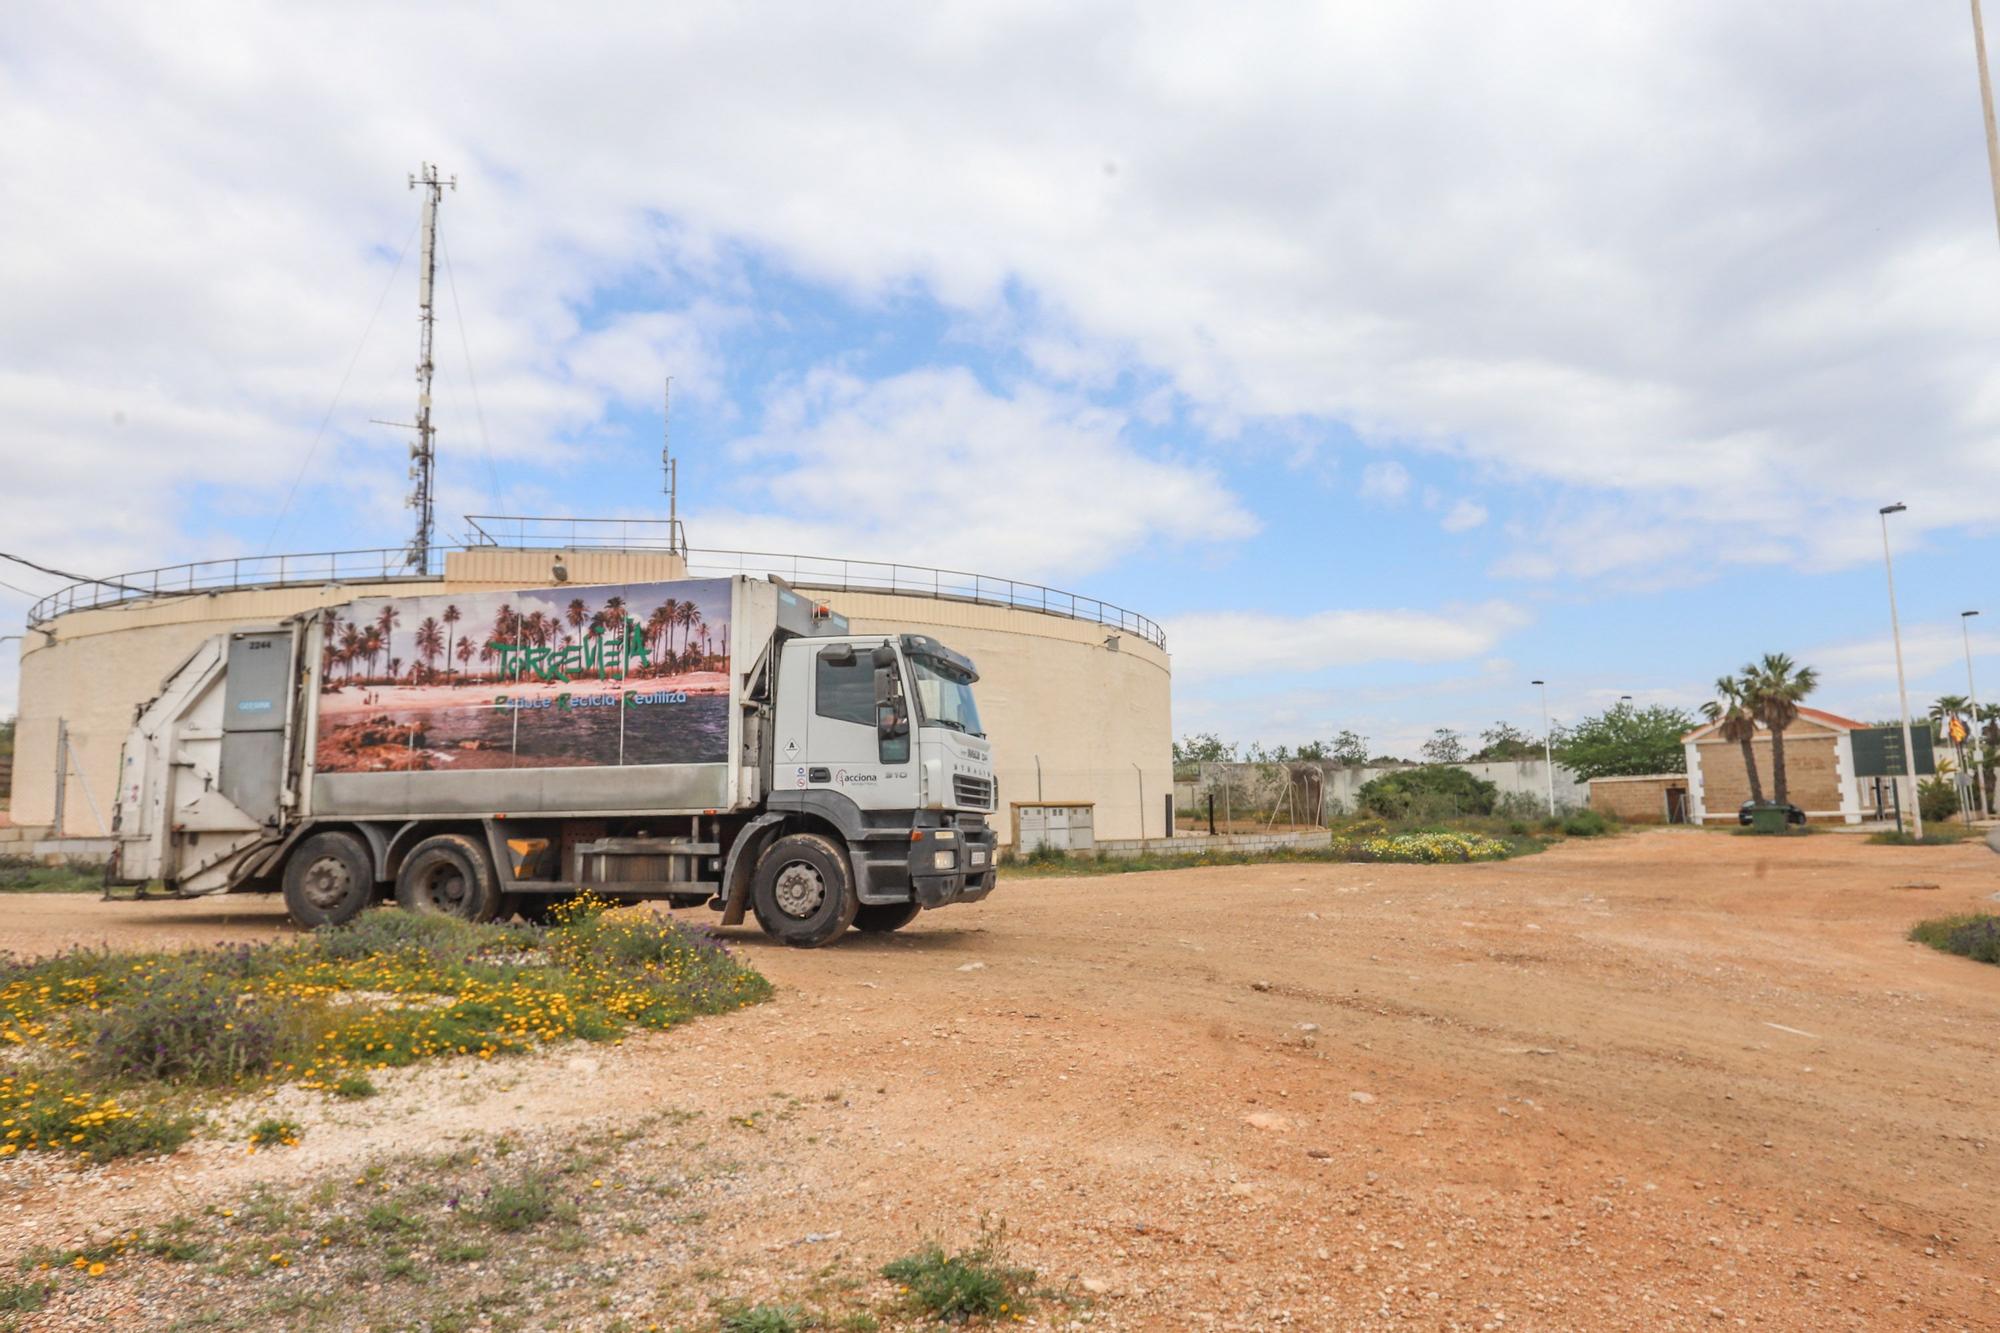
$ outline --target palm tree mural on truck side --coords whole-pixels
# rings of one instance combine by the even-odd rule
[[[367,599],[332,611],[321,685],[320,771],[349,773],[443,767],[469,768],[719,762],[728,745],[728,629],[733,586],[726,580],[689,580],[672,583]]]
[[[1743,682],[1736,677],[1726,675],[1716,679],[1715,688],[1718,698],[1702,705],[1702,714],[1711,723],[1719,724],[1719,734],[1724,740],[1737,743],[1740,747],[1752,801],[1761,805],[1765,799],[1752,743],[1757,733],[1757,717],[1747,698]]]

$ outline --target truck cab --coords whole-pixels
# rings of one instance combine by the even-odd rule
[[[918,909],[982,899],[994,885],[994,836],[985,819],[996,806],[991,744],[983,731],[972,686],[978,679],[973,662],[926,635],[849,635],[792,639],[782,646],[773,714],[771,811],[794,811],[840,828],[852,853],[853,884],[862,908],[905,904],[912,917]]]

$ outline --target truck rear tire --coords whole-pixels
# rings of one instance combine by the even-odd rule
[[[899,904],[863,904],[858,908],[854,923],[856,929],[871,933],[886,933],[898,930],[914,921],[922,909],[918,903],[911,902]]]
[[[288,857],[282,880],[284,898],[292,921],[307,929],[340,925],[354,918],[372,900],[374,888],[373,864],[365,846],[357,838],[342,832],[326,832],[307,837]]]
[[[491,921],[498,913],[502,895],[484,849],[472,839],[455,833],[433,836],[418,844],[406,858],[397,879],[397,901],[406,910],[419,913],[448,915],[475,922]]]
[[[846,855],[832,840],[816,834],[793,834],[778,839],[759,858],[752,882],[752,905],[760,927],[772,937],[792,947],[815,948],[839,939],[854,921],[859,905]]]

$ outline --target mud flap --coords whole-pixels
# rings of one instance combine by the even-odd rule
[[[782,814],[765,814],[750,822],[733,842],[725,866],[723,881],[723,914],[720,924],[726,926],[738,925],[743,921],[749,904],[751,882],[757,860],[772,833],[787,817]]]

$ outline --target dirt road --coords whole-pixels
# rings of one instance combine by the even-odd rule
[[[1282,865],[1061,880],[1009,880],[984,906],[928,913],[904,935],[796,953],[742,933],[739,944],[781,987],[775,1002],[675,1032],[464,1071],[411,1071],[377,1102],[323,1109],[291,1157],[192,1147],[174,1161],[72,1173],[0,1167],[0,1249],[275,1177],[297,1178],[485,1120],[554,1130],[663,1107],[730,1118],[787,1093],[792,1112],[758,1124],[700,1261],[703,1281],[738,1294],[780,1290],[805,1266],[844,1261],[867,1273],[925,1233],[962,1238],[982,1214],[1005,1220],[1021,1259],[1092,1297],[1094,1328],[2000,1327],[2000,969],[1938,954],[1902,939],[1917,918],[1999,904],[2000,861],[1981,847],[1889,849],[1837,834],[1783,841],[1661,830],[1566,846],[1515,862],[1453,867]],[[36,953],[72,940],[142,944],[239,938],[280,928],[260,905],[103,905],[85,899],[0,898],[0,947]],[[1058,1306],[1032,1315],[1031,1327],[1077,1317]]]

